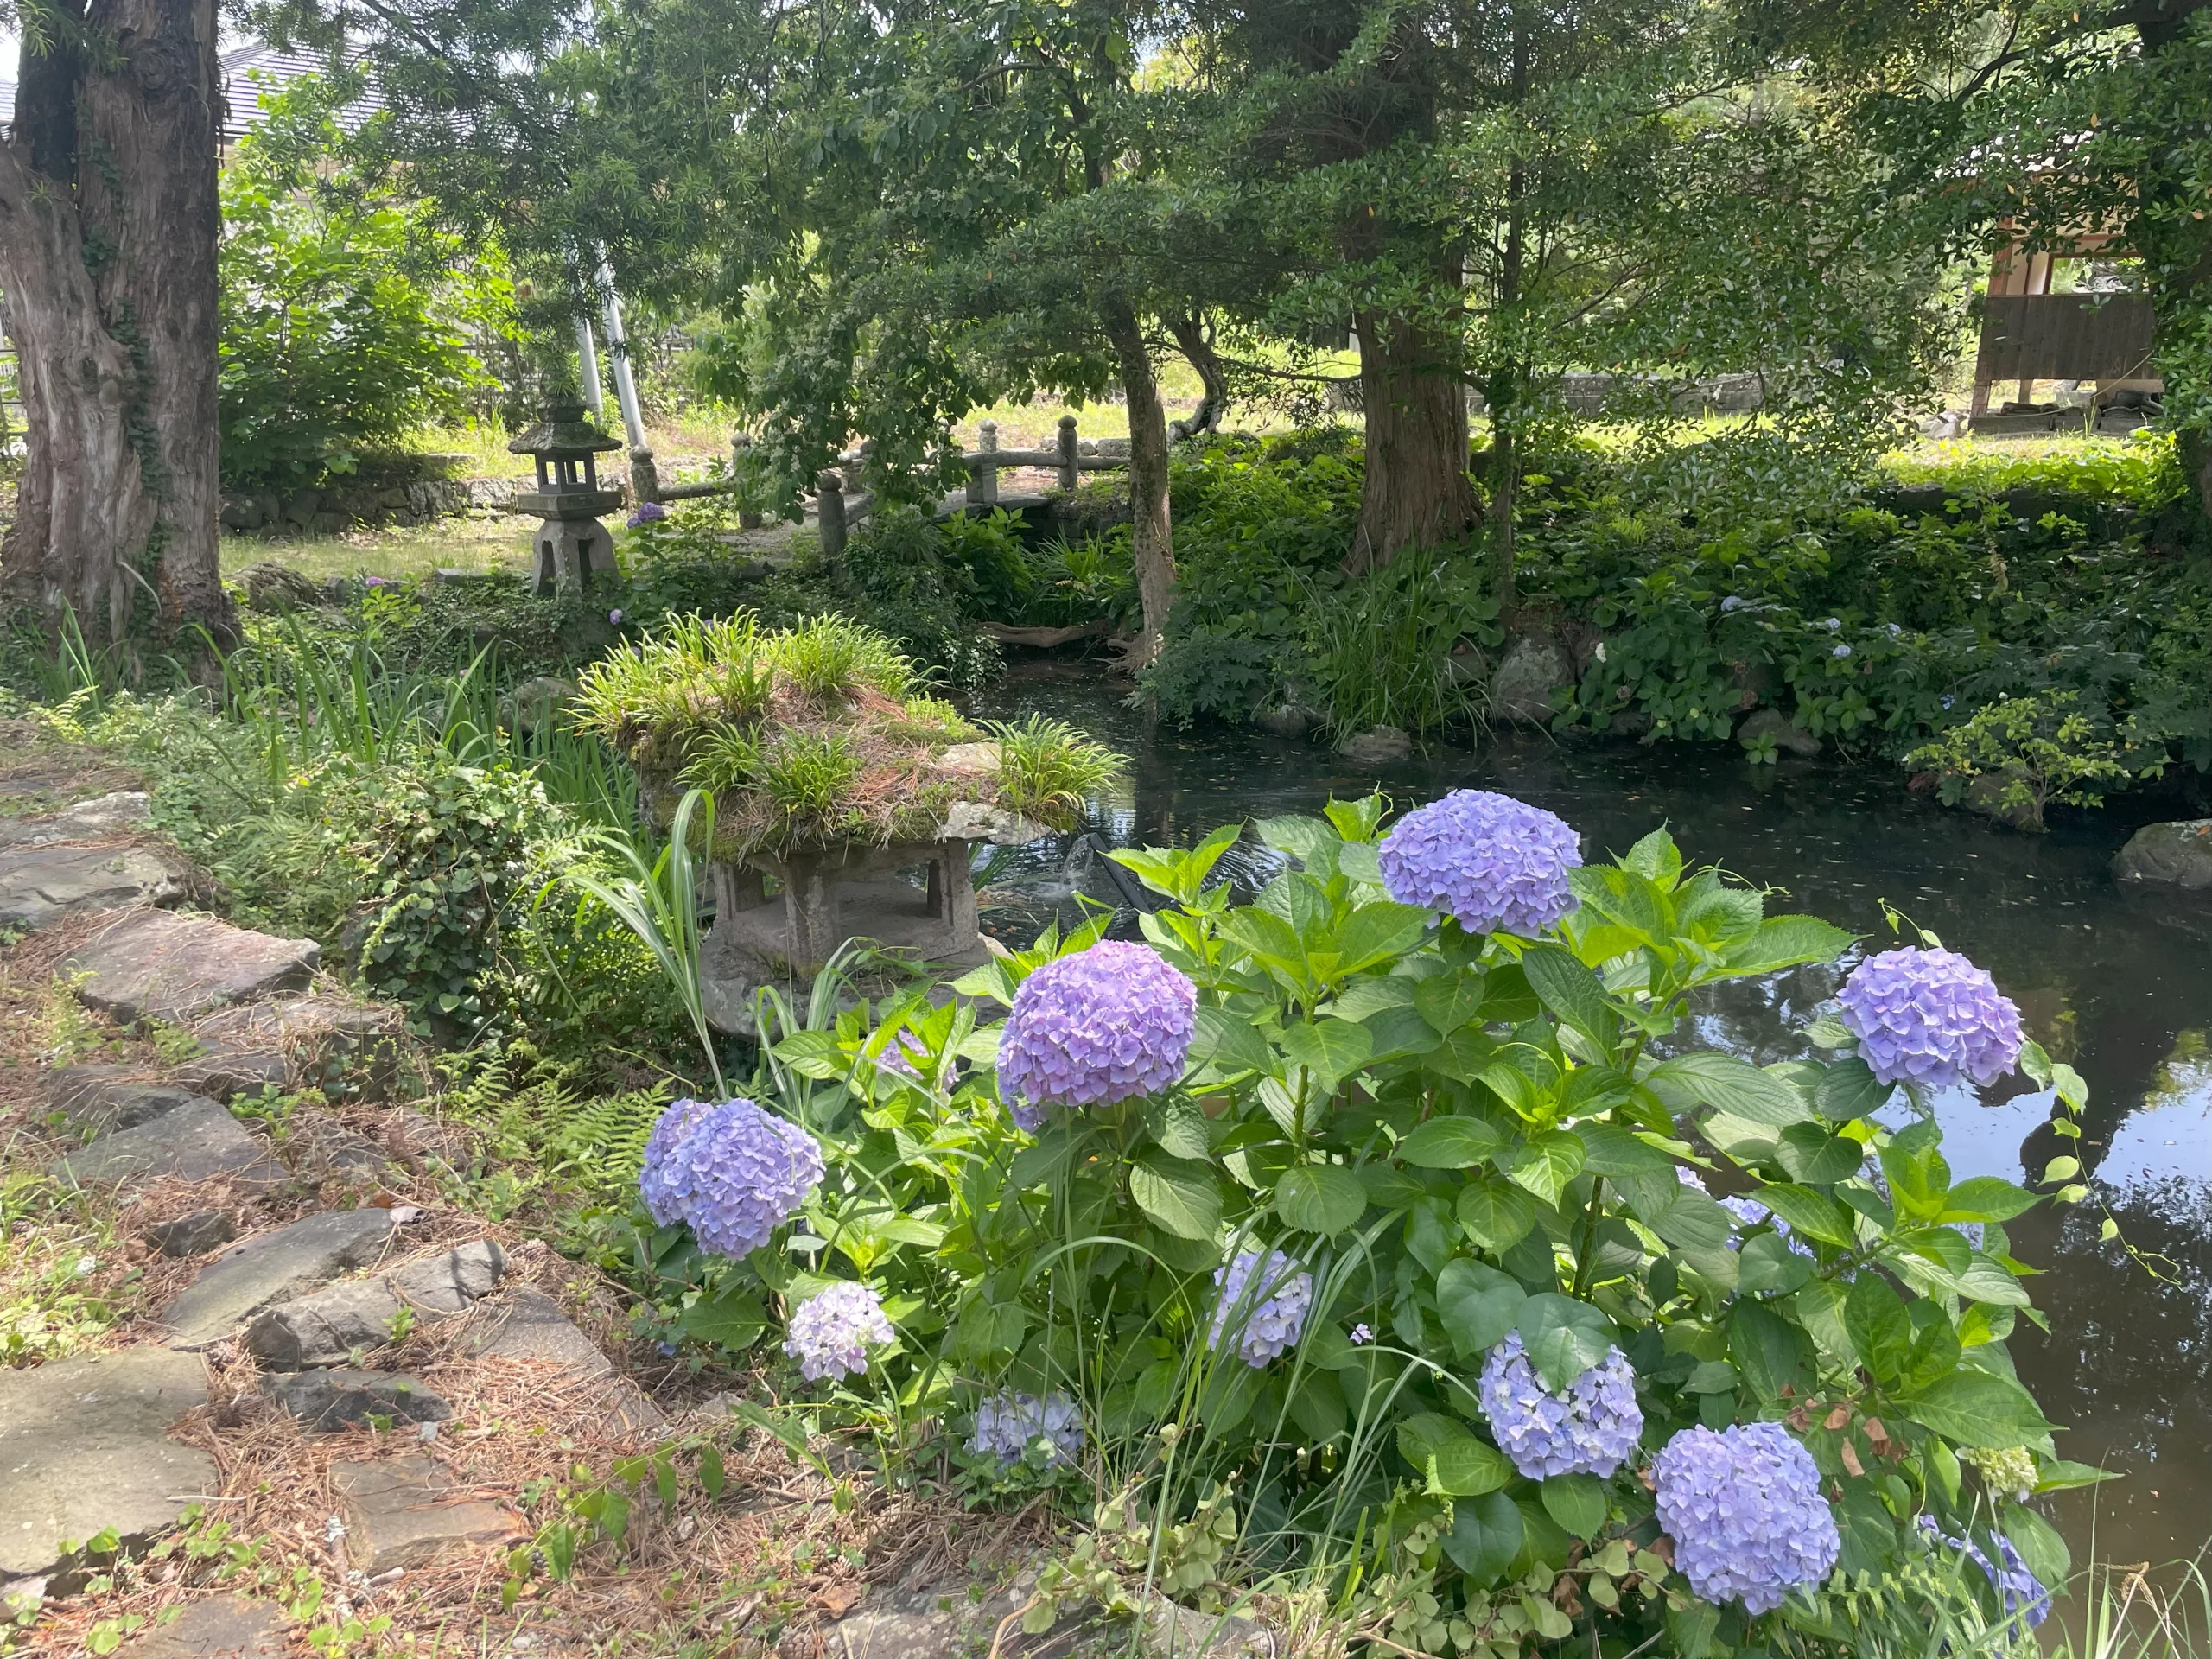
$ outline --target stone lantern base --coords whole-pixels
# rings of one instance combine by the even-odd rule
[[[600,574],[613,575],[617,569],[610,532],[596,517],[582,518],[547,518],[542,522],[533,537],[531,593],[540,594],[553,589],[579,589],[589,586]]]
[[[702,977],[709,1018],[719,1029],[751,1034],[750,992],[759,984],[810,979],[849,938],[871,941],[925,963],[957,970],[982,963],[988,952],[979,934],[967,840],[941,840],[873,849],[832,849],[821,855],[785,859],[766,856],[743,865],[718,861],[712,864],[716,918],[702,944]],[[928,868],[927,887],[918,889],[896,874],[918,865]],[[767,897],[764,875],[776,875],[782,892]]]

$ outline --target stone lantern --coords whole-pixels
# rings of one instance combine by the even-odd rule
[[[620,442],[590,423],[581,401],[550,400],[541,408],[538,423],[508,445],[511,453],[531,454],[536,461],[536,490],[516,497],[516,511],[539,514],[543,521],[534,538],[532,593],[543,593],[551,587],[575,590],[588,585],[595,573],[616,571],[611,536],[599,518],[624,504],[620,489],[602,487],[596,474],[596,454],[620,449]]]

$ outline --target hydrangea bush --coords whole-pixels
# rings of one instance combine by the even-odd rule
[[[820,1275],[850,1268],[899,1337],[867,1382],[918,1450],[972,1421],[971,1453],[996,1465],[1046,1436],[1056,1468],[1128,1471],[1144,1507],[1179,1522],[1206,1491],[1285,1552],[1368,1564],[1358,1592],[1402,1647],[1510,1658],[1533,1639],[1719,1656],[1847,1643],[1870,1586],[1917,1595],[1939,1577],[1995,1619],[2037,1604],[2011,1571],[2060,1586],[2069,1562],[2039,1495],[2097,1477],[2064,1459],[2003,1345],[2031,1304],[2007,1226],[2037,1204],[2083,1198],[2072,1158],[2054,1160],[2036,1185],[1952,1174],[1929,1096],[2018,1070],[2056,1096],[2052,1128],[2071,1140],[2086,1091],[2031,1040],[1987,977],[1941,948],[1876,951],[1816,918],[1769,912],[1767,894],[1685,861],[1662,831],[1605,864],[1584,865],[1571,827],[1504,798],[1463,792],[1386,826],[1380,798],[1257,826],[1285,867],[1249,904],[1216,875],[1236,827],[1190,849],[1115,855],[1164,900],[1137,944],[1103,941],[1101,921],[976,969],[941,1006],[914,995],[774,1043],[785,1103],[832,1150],[793,1253],[753,1256],[801,1358],[823,1351]],[[1768,1065],[1698,1047],[1694,1006],[1815,963],[1846,990],[1809,1015],[1792,1056]],[[1929,1535],[1974,1541],[1993,1573],[1930,1574]],[[678,1178],[656,1175],[646,1198],[667,1211]],[[887,1052],[935,1082],[916,1089]]]

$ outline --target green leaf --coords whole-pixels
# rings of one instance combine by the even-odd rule
[[[1130,1193],[1141,1209],[1164,1230],[1185,1239],[1203,1240],[1212,1239],[1222,1224],[1222,1200],[1209,1166],[1173,1159],[1150,1149],[1129,1169]]]
[[[1894,1089],[1878,1081],[1866,1061],[1853,1055],[1830,1064],[1815,1092],[1815,1104],[1821,1116],[1832,1122],[1843,1122],[1872,1116],[1886,1103]]]
[[[2046,1518],[2016,1502],[2005,1503],[2001,1515],[2002,1529],[2035,1578],[2046,1586],[2065,1586],[2071,1576],[2071,1554],[2061,1535]]]
[[[1844,1304],[1844,1325],[1861,1363],[1878,1382],[1887,1384],[1904,1377],[1910,1362],[1914,1332],[1902,1299],[1886,1280],[1873,1272],[1862,1272],[1853,1284]]]
[[[1695,1367],[1683,1384],[1683,1392],[1694,1395],[1732,1393],[1737,1387],[1740,1379],[1736,1367],[1726,1360],[1704,1361]]]
[[[695,1304],[685,1311],[681,1324],[686,1336],[734,1352],[749,1348],[759,1338],[767,1324],[766,1313],[759,1295],[748,1290],[731,1292]]]
[[[1338,973],[1346,975],[1363,971],[1404,955],[1420,944],[1427,928],[1428,912],[1387,900],[1361,905],[1347,918],[1334,940],[1339,958]]]
[[[1593,1537],[1605,1523],[1609,1506],[1605,1484],[1595,1477],[1585,1474],[1570,1474],[1547,1478],[1539,1484],[1538,1492],[1547,1514],[1571,1535],[1586,1540]]]
[[[1424,1020],[1440,1035],[1449,1036],[1471,1022],[1480,1011],[1487,988],[1486,981],[1478,973],[1465,969],[1418,981],[1414,990],[1414,1005]]]
[[[1893,1402],[1906,1416],[1961,1446],[1993,1450],[2024,1445],[2049,1454],[2052,1428],[2026,1390],[2015,1380],[1985,1371],[1961,1367],[1920,1389],[1897,1394]]]
[[[1665,888],[1671,888],[1678,879],[1682,867],[1681,855],[1663,825],[1643,836],[1619,861],[1620,868]]]
[[[1610,1177],[1622,1177],[1647,1172],[1655,1173],[1663,1172],[1672,1178],[1675,1164],[1673,1157],[1630,1130],[1601,1121],[1577,1123],[1574,1132],[1585,1144],[1585,1167],[1595,1173]]]
[[[1535,1135],[1513,1154],[1510,1179],[1548,1204],[1556,1205],[1566,1186],[1580,1173],[1586,1157],[1582,1141],[1570,1131],[1554,1130]]]
[[[1202,1006],[1197,1010],[1194,1038],[1188,1061],[1193,1071],[1208,1065],[1224,1074],[1254,1071],[1271,1075],[1280,1071],[1279,1059],[1249,1016],[1217,1007]]]
[[[1563,1391],[1580,1374],[1599,1362],[1614,1342],[1614,1327],[1604,1313],[1590,1304],[1553,1292],[1529,1296],[1517,1324],[1526,1352],[1547,1389]]]
[[[2004,1222],[2024,1213],[2040,1201],[2037,1196],[2009,1180],[1993,1177],[1975,1177],[1953,1185],[1946,1195],[1943,1210],[1935,1217],[1939,1223],[1964,1222]]]
[[[1796,1231],[1811,1239],[1841,1248],[1849,1248],[1856,1240],[1849,1211],[1834,1198],[1809,1188],[1787,1184],[1771,1184],[1757,1188],[1753,1195]]]
[[[1806,1332],[1759,1303],[1739,1300],[1731,1309],[1727,1323],[1730,1353],[1748,1387],[1762,1402],[1780,1399],[1783,1387],[1791,1388],[1794,1397],[1802,1398],[1809,1391],[1815,1374],[1813,1345]]]
[[[1796,1181],[1815,1186],[1833,1184],[1857,1173],[1865,1161],[1866,1147],[1850,1137],[1831,1133],[1822,1123],[1803,1122],[1787,1126],[1778,1141],[1778,1154],[1784,1167]]]
[[[1208,1122],[1201,1109],[1185,1096],[1177,1094],[1148,1102],[1145,1109],[1146,1127],[1155,1142],[1173,1157],[1188,1160],[1205,1160],[1211,1151]]]
[[[1331,1165],[1301,1165],[1286,1171],[1278,1181],[1273,1197],[1274,1209],[1286,1225],[1296,1230],[1332,1236],[1356,1225],[1367,1207],[1367,1192],[1359,1177],[1351,1169]]]
[[[1535,1205],[1529,1195],[1498,1179],[1486,1177],[1464,1186],[1457,1199],[1457,1217],[1461,1227],[1482,1248],[1501,1255],[1529,1233],[1535,1222]]]
[[[2057,1459],[2044,1465],[2034,1490],[2037,1493],[2080,1488],[2120,1478],[2113,1472],[2082,1463]]]
[[[1446,1262],[1437,1277],[1436,1300],[1439,1316],[1459,1357],[1465,1359],[1487,1352],[1520,1324],[1529,1294],[1516,1280],[1494,1268],[1458,1257]]]
[[[1483,1164],[1503,1146],[1506,1137],[1488,1121],[1467,1116],[1448,1116],[1432,1119],[1419,1125],[1397,1145],[1397,1155],[1406,1163],[1422,1168],[1451,1170],[1470,1168]]]
[[[1500,1490],[1512,1478],[1515,1470],[1498,1449],[1477,1437],[1456,1420],[1437,1413],[1424,1413],[1408,1419],[1400,1424],[1396,1440],[1402,1454],[1414,1468],[1427,1476],[1434,1491],[1456,1497],[1475,1497]]]
[[[1610,1049],[1618,1034],[1618,1020],[1592,970],[1560,945],[1547,943],[1530,947],[1522,956],[1522,966],[1540,1001],[1560,1021],[1583,1034],[1603,1049]]]
[[[1701,1052],[1667,1059],[1654,1066],[1643,1080],[1678,1115],[1705,1107],[1765,1127],[1780,1128],[1813,1118],[1813,1108],[1786,1082],[1738,1058],[1717,1052]]]
[[[1341,1020],[1325,1018],[1313,1022],[1294,1024],[1286,1028],[1282,1039],[1283,1052],[1294,1064],[1307,1069],[1329,1092],[1367,1061],[1373,1051],[1373,1035],[1362,1025]]]
[[[1471,1587],[1480,1588],[1493,1585],[1504,1575],[1521,1549],[1525,1529],[1519,1506],[1504,1491],[1493,1491],[1453,1504],[1453,1526],[1439,1541],[1443,1551],[1465,1575]]]
[[[1811,1277],[1815,1264],[1789,1249],[1788,1243],[1772,1232],[1762,1232],[1745,1240],[1739,1252],[1738,1294],[1747,1295],[1785,1293],[1796,1289]]]
[[[1731,974],[1761,975],[1808,963],[1833,961],[1848,947],[1856,937],[1819,918],[1802,915],[1788,915],[1764,919],[1750,936],[1732,944],[1722,958]]]

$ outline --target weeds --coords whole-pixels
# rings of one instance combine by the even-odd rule
[[[1034,714],[1023,725],[987,721],[987,728],[1000,746],[999,790],[1003,803],[1014,812],[1065,830],[1080,819],[1088,801],[1124,773],[1127,764],[1121,755],[1088,739],[1069,724]]]

